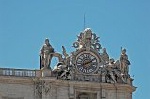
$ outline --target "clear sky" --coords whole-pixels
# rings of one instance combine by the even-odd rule
[[[90,27],[99,37],[100,35],[100,40],[102,47],[106,47],[108,53],[113,59],[118,59],[120,55],[120,48],[122,47],[127,49],[127,53],[131,62],[130,68],[130,72],[131,76],[135,79],[133,84],[138,87],[136,91],[133,95],[133,99],[150,99],[150,59],[149,61],[150,51],[150,0],[0,0],[0,68],[18,68],[35,69],[39,69],[39,52],[43,43],[45,38],[49,38],[52,45],[56,51],[61,53],[61,46],[64,45],[69,53],[75,50],[71,47],[73,42],[77,39],[77,35],[83,30],[84,26],[84,12],[86,15],[86,27]]]

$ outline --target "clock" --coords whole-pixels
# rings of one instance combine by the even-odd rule
[[[75,65],[77,70],[79,71],[77,72],[88,74],[96,72],[99,67],[98,68],[100,60],[99,59],[97,55],[95,53],[87,51],[82,51],[84,52],[80,52],[76,57]]]

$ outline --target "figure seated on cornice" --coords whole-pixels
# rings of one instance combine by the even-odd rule
[[[59,62],[57,65],[57,66],[54,67],[53,71],[54,75],[58,78],[56,79],[69,79],[70,73],[68,69],[68,65],[67,67],[63,62]]]
[[[111,79],[114,83],[117,83],[114,73],[114,69],[115,67],[114,63],[114,59],[110,59],[109,62],[108,66],[107,64],[106,67],[107,72],[106,77],[107,77],[106,80],[108,82],[110,82]]]
[[[121,79],[124,84],[125,82],[125,81],[122,74],[121,73],[119,68],[118,67],[118,61],[115,62],[113,58],[112,57],[109,61],[109,63],[110,64],[106,65],[107,74],[106,75],[107,78],[106,79],[107,82],[111,82],[111,80],[115,83],[116,83]]]

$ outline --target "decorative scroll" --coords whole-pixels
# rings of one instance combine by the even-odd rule
[[[101,48],[101,44],[99,42],[99,36],[98,38],[94,32],[93,34],[90,28],[88,28],[86,29],[82,32],[81,31],[80,35],[76,36],[78,37],[77,41],[73,43],[73,47],[78,49],[83,48],[92,48],[99,51]]]

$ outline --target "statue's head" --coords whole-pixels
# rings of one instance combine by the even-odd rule
[[[49,39],[47,37],[45,40],[45,44],[48,45],[49,45]]]
[[[126,53],[126,49],[123,49],[122,52],[122,54],[125,54]]]
[[[103,53],[107,52],[106,51],[106,48],[103,48]]]

